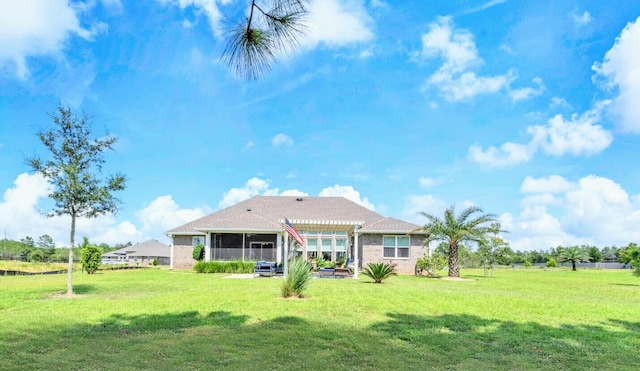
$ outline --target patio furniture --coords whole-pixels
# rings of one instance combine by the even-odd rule
[[[254,267],[254,278],[257,274],[259,276],[266,277],[270,277],[276,275],[277,268],[277,264],[274,262],[258,261]]]
[[[348,258],[343,266],[332,268],[322,268],[318,270],[318,277],[322,278],[323,277],[341,278],[350,277],[353,275],[353,270],[349,267],[350,261]]]

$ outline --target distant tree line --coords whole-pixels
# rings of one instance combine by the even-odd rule
[[[54,241],[48,234],[42,235],[36,240],[29,236],[27,236],[18,241],[7,239],[0,240],[0,256],[1,260],[13,260],[29,262],[56,262],[63,263],[68,261],[68,257],[69,251],[68,247],[57,247]],[[133,246],[131,242],[112,245],[102,243],[95,245],[103,254],[126,247]],[[82,251],[78,249],[74,251],[74,261],[80,261]]]
[[[560,246],[546,250],[514,251],[508,246],[504,246],[491,250],[481,248],[474,250],[468,246],[462,245],[459,248],[459,257],[460,265],[464,267],[480,267],[491,264],[508,266],[518,264],[545,264],[552,259],[558,262],[614,262],[637,265],[640,255],[640,247],[635,243],[630,243],[626,246],[621,247],[613,246],[607,246],[603,248],[589,245],[571,246]],[[434,250],[432,255],[448,256],[448,247],[446,243],[442,243]]]

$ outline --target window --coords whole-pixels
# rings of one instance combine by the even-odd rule
[[[317,239],[314,238],[312,239],[307,238],[307,258],[309,259],[317,257]]]
[[[340,260],[342,257],[346,255],[346,249],[347,251],[346,244],[347,240],[345,239],[338,239],[340,238],[336,239],[336,260]]]
[[[328,239],[323,239],[321,243],[321,247],[323,256],[323,259],[328,261],[332,260],[332,240]]]
[[[383,236],[383,256],[386,258],[409,258],[410,242],[410,237],[406,236]]]
[[[194,247],[198,244],[205,245],[205,237],[203,236],[194,236],[192,239],[192,246]]]

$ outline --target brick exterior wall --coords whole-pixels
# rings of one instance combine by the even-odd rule
[[[396,266],[396,272],[400,274],[414,274],[416,261],[423,256],[425,251],[423,247],[424,240],[424,236],[414,235],[410,236],[410,245],[409,258],[383,258],[383,235],[364,234],[359,236],[359,250],[362,262],[362,267],[366,267],[370,263],[387,263]]]
[[[173,236],[173,269],[193,269],[193,268],[197,261],[193,257],[192,236]]]

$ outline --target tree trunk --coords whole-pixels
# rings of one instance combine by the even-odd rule
[[[577,270],[576,267],[576,261],[574,261],[576,260],[572,261],[572,271],[576,271]]]
[[[73,259],[74,239],[75,233],[75,229],[76,219],[75,215],[71,215],[71,227],[70,238],[69,257],[68,264],[67,285],[67,289],[66,296],[70,299],[73,295],[72,281]]]
[[[449,257],[448,276],[451,277],[459,277],[458,254],[458,248],[457,244],[450,244],[449,249]]]

